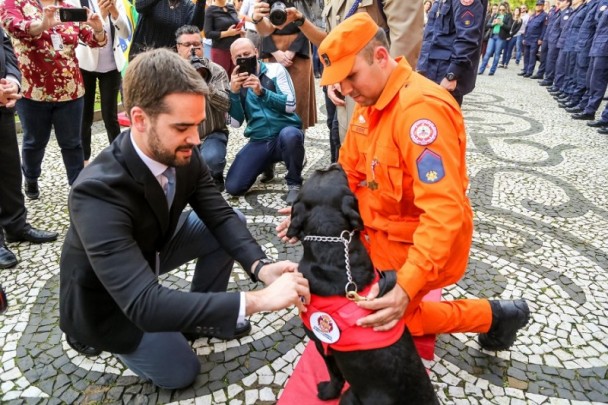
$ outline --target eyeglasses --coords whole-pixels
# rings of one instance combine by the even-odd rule
[[[177,44],[182,46],[184,47],[188,47],[201,48],[202,46],[202,42],[177,42]]]

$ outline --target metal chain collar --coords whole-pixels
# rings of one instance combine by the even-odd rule
[[[349,252],[348,247],[351,241],[355,231],[350,231],[343,230],[339,237],[309,235],[304,237],[303,241],[328,242],[340,242],[344,244],[345,260],[345,265],[348,282],[345,286],[345,294],[348,299],[354,301],[363,301],[367,299],[359,295],[357,284],[352,280],[352,276],[350,268]]]

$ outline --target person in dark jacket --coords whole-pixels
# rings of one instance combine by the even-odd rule
[[[246,227],[242,214],[230,207],[215,186],[204,161],[196,148],[200,143],[198,126],[205,118],[205,96],[209,92],[203,79],[189,62],[168,49],[156,49],[140,55],[129,64],[123,82],[123,102],[131,120],[131,128],[124,132],[86,167],[73,185],[68,200],[70,224],[64,243],[60,263],[60,327],[68,336],[68,343],[105,350],[116,356],[135,374],[157,386],[169,389],[183,388],[193,383],[199,374],[201,365],[183,333],[227,339],[241,337],[249,333],[252,328],[246,316],[262,311],[278,310],[294,304],[300,308],[309,300],[308,283],[297,270],[297,265],[288,261],[274,262],[268,258]],[[194,259],[196,264],[189,292],[161,284],[160,276]],[[226,292],[235,259],[254,282],[260,280],[269,286],[264,289],[244,292]],[[192,209],[184,211],[188,204]]]
[[[136,55],[146,50],[163,47],[168,48],[174,48],[175,44],[175,39],[174,34],[178,28],[184,25],[194,25],[202,30],[204,25],[205,17],[205,1],[201,0],[195,4],[190,0],[135,0],[135,7],[139,15],[129,53],[129,60],[133,59]]]
[[[478,74],[483,74],[484,71],[489,62],[489,58],[493,56],[493,62],[488,75],[494,75],[499,63],[501,53],[505,46],[506,42],[510,35],[511,27],[513,23],[512,15],[509,12],[508,3],[502,3],[499,7],[498,14],[489,23],[492,31],[485,54],[482,61]]]
[[[206,12],[204,28],[205,37],[212,40],[211,51],[211,60],[223,67],[226,71],[230,78],[235,65],[230,56],[230,47],[233,42],[245,35],[244,27],[238,27],[239,19],[238,13],[232,4],[228,4],[226,0],[216,0],[213,5],[209,6]]]
[[[548,20],[546,32],[544,38],[543,45],[547,50],[547,54],[545,64],[545,68],[544,79],[539,84],[542,86],[551,86],[554,80],[557,60],[560,50],[557,46],[559,37],[561,33],[561,23],[564,10],[568,9],[571,4],[571,0],[562,0],[557,2],[557,6],[554,12],[548,16]]]
[[[2,180],[0,184],[0,269],[12,268],[18,264],[18,259],[12,251],[5,244],[5,233],[8,242],[16,242],[27,241],[33,243],[41,243],[53,241],[57,239],[59,233],[46,231],[34,228],[27,222],[27,212],[21,187],[22,183],[22,177],[15,123],[15,114],[14,107],[16,102],[20,97],[20,85],[21,75],[10,39],[0,27],[0,39],[3,43],[0,47],[0,176]]]
[[[480,49],[483,33],[483,27],[487,5],[487,0],[449,0],[444,2],[436,1],[431,8],[428,21],[425,27],[422,47],[416,70],[421,74],[439,84],[450,92],[459,104],[462,104],[463,97],[474,89],[476,80],[476,74],[480,57]]]
[[[542,43],[542,39],[546,28],[546,23],[547,15],[544,11],[544,0],[537,0],[535,6],[535,13],[529,19],[524,34],[523,42],[522,42],[524,49],[524,59],[525,63],[524,70],[520,73],[518,75],[528,78],[532,76],[537,60],[537,56],[538,50]]]
[[[503,54],[502,63],[498,66],[503,68],[507,68],[510,61],[512,57],[513,50],[516,49],[516,55],[522,54],[521,53],[519,36],[523,35],[519,32],[522,26],[523,22],[521,15],[521,9],[517,7],[513,9],[512,16],[512,23],[509,35]],[[518,63],[518,60],[515,61]]]

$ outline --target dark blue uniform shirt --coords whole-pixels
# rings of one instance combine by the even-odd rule
[[[546,27],[546,23],[547,15],[543,10],[541,13],[530,16],[529,20],[524,33],[523,40],[529,45],[533,41],[537,41],[543,38]]]
[[[437,0],[429,11],[427,24],[425,28],[421,52],[417,66],[417,70],[431,80],[440,83],[446,73],[453,73],[457,82],[457,89],[460,94],[466,94],[474,89],[476,76],[480,55],[480,51],[487,0]],[[438,69],[432,68],[438,60],[444,66]]]

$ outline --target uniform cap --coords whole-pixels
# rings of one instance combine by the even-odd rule
[[[536,3],[537,6],[540,5],[544,6],[545,4],[545,0],[537,0]]]
[[[345,79],[351,71],[357,55],[374,37],[377,34],[379,27],[366,12],[357,13],[345,20],[332,30],[322,42],[318,49],[318,54],[324,66],[320,86],[338,83]]]

